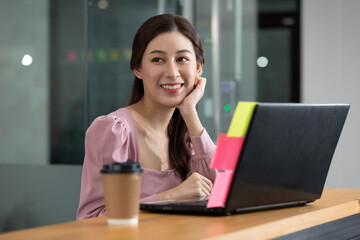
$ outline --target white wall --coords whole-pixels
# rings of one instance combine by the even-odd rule
[[[360,188],[360,93],[359,95],[360,86],[360,0],[302,0],[302,101],[319,103],[328,102],[332,102],[351,103],[350,111],[336,150],[330,170],[327,182],[325,187],[339,187]]]

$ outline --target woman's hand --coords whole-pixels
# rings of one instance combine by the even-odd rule
[[[194,88],[189,94],[187,97],[185,97],[181,104],[177,106],[187,126],[190,135],[193,136],[200,136],[202,133],[204,128],[203,127],[201,123],[197,113],[196,106],[200,99],[203,97],[205,89],[206,83],[206,78],[202,77],[197,77],[195,81]]]
[[[212,189],[212,182],[208,179],[200,174],[196,172],[192,174],[186,180],[176,187],[174,188],[158,194],[159,201],[160,200],[171,200],[186,199],[199,198],[208,197],[209,196]]]
[[[187,112],[195,110],[196,112],[195,108],[197,104],[204,94],[204,92],[206,84],[206,78],[202,77],[197,77],[195,81],[194,88],[189,94],[188,96],[184,98],[180,105],[177,106],[177,107],[180,111],[182,113],[186,114]]]

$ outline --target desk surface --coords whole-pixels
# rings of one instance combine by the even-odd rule
[[[265,239],[277,237],[355,214],[360,212],[359,200],[360,198],[360,189],[325,189],[320,199],[306,206],[256,212],[223,217],[215,217],[146,213],[140,213],[138,226],[134,227],[116,227],[108,226],[106,222],[106,217],[101,217],[29,229],[0,234],[0,240],[11,239],[35,239],[39,240],[44,239],[84,239],[88,240],[95,239],[202,239],[238,239],[242,238],[261,239]]]

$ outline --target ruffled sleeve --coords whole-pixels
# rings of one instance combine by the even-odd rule
[[[189,162],[189,167],[190,171],[187,177],[189,177],[193,172],[197,172],[214,182],[217,173],[215,169],[210,169],[209,166],[213,156],[215,150],[215,146],[212,140],[205,129],[204,129],[203,133],[197,137],[189,135],[193,149],[193,153],[191,158]]]
[[[104,215],[106,214],[101,176],[100,171],[103,165],[112,162],[125,162],[129,158],[139,163],[139,157],[135,148],[137,143],[133,136],[131,133],[131,128],[127,122],[115,115],[100,116],[93,122],[86,132],[85,141],[85,157],[83,167],[79,205],[77,213],[77,220]]]

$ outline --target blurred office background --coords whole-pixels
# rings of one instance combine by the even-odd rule
[[[0,228],[1,232],[67,221],[75,220],[80,188],[81,171],[84,154],[84,137],[86,129],[97,116],[105,114],[127,105],[133,77],[129,67],[132,39],[139,26],[149,17],[161,13],[170,13],[182,15],[188,18],[198,30],[202,39],[205,56],[205,64],[203,74],[208,80],[205,94],[198,107],[201,119],[215,143],[218,133],[227,131],[236,103],[241,100],[269,102],[310,102],[317,103],[342,102],[351,104],[351,109],[331,166],[326,187],[360,187],[357,170],[360,166],[357,138],[360,134],[360,98],[358,94],[360,71],[359,47],[360,31],[358,27],[360,2],[355,0],[118,0],[0,0]]]

